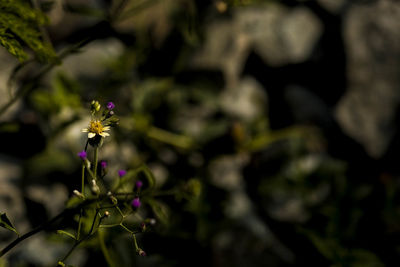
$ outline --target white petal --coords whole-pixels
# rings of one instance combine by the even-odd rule
[[[82,132],[88,132],[88,130],[89,129],[86,128],[82,129]]]
[[[104,137],[109,136],[111,135],[105,132],[102,132],[100,135]]]
[[[88,134],[88,138],[92,138],[95,137],[96,134],[92,132],[89,132]]]
[[[103,131],[107,131],[110,130],[110,126],[104,126],[103,129]]]

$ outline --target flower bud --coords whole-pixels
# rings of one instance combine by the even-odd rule
[[[100,193],[100,189],[95,180],[93,178],[91,181],[91,190],[93,194],[98,195]]]
[[[87,154],[85,150],[84,150],[80,152],[79,151],[78,155],[82,160],[86,160],[87,158]]]
[[[137,189],[139,189],[143,186],[143,182],[140,180],[138,180],[138,182],[137,180],[135,184]]]
[[[152,218],[149,219],[149,224],[153,226],[156,224],[156,219]]]
[[[90,108],[92,113],[97,112],[100,110],[101,106],[98,101],[93,100],[91,103],[91,107]]]
[[[90,169],[91,165],[90,161],[87,159],[85,159],[84,162],[85,167],[88,169]]]
[[[112,204],[116,205],[118,202],[117,198],[115,196],[114,197],[110,191],[107,193],[107,197],[108,196],[110,201],[111,201]]]
[[[102,169],[105,169],[107,166],[107,162],[103,160],[100,162],[100,164]]]
[[[111,110],[115,108],[115,106],[113,102],[108,102],[106,106],[108,110]]]
[[[121,170],[118,171],[118,174],[120,178],[126,175],[126,170],[121,169]]]
[[[139,197],[135,197],[132,201],[131,204],[134,209],[138,209],[141,205],[141,203]]]
[[[142,222],[140,226],[142,232],[145,232],[146,230],[146,223],[144,222]]]
[[[109,217],[110,216],[110,212],[109,211],[105,211],[104,213],[104,217]]]
[[[83,194],[77,190],[73,190],[73,194],[79,198],[84,199],[85,198]]]
[[[143,256],[143,257],[147,255],[145,251],[143,251],[140,247],[137,251],[137,254],[138,252],[139,256]]]

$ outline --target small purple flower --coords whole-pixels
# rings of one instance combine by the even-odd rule
[[[106,106],[108,110],[111,110],[115,108],[115,106],[113,102],[108,102]]]
[[[84,150],[80,152],[79,151],[78,156],[83,160],[85,160],[87,158],[87,154],[85,150]]]
[[[107,162],[103,160],[103,162],[102,160],[100,164],[102,169],[105,169],[107,166]]]
[[[137,181],[136,182],[136,186],[139,190],[143,185],[143,182],[139,180]]]
[[[118,171],[118,174],[120,178],[126,175],[126,170],[121,169],[121,170]]]
[[[140,207],[141,205],[141,203],[139,197],[135,197],[132,201],[131,204],[134,209],[136,209]]]

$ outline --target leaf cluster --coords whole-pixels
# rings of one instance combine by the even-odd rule
[[[59,61],[55,52],[51,44],[43,40],[43,34],[39,28],[49,23],[47,16],[39,10],[32,7],[27,1],[17,0],[0,0],[0,44],[11,54],[18,59],[21,63],[26,61],[29,57],[24,45],[28,46],[35,54],[37,60],[43,63],[56,63]]]

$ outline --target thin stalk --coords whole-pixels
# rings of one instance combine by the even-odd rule
[[[88,234],[83,238],[75,242],[74,244],[68,252],[61,261],[63,262],[71,255],[75,248],[79,245],[84,241],[89,238],[92,234],[94,227],[98,214],[98,210],[97,209],[92,223],[91,228]],[[99,225],[101,220],[100,218]]]
[[[84,182],[85,178],[85,166],[86,165],[82,164],[81,180],[81,192],[85,197],[85,180]]]
[[[99,229],[98,234],[98,238],[101,249],[104,257],[107,263],[110,267],[114,267],[115,266],[112,260],[109,252],[105,244],[104,238],[104,234],[103,230]]]
[[[133,238],[136,251],[140,250],[139,249],[137,242],[136,235],[134,234],[132,234]]]
[[[85,166],[86,165],[82,164],[81,185],[81,192],[85,197]],[[80,211],[78,226],[76,238],[78,240],[80,239],[80,235],[82,224],[83,208],[81,208]]]
[[[96,146],[94,152],[94,171],[93,171],[95,179],[97,180],[97,175],[98,159],[98,146]]]

